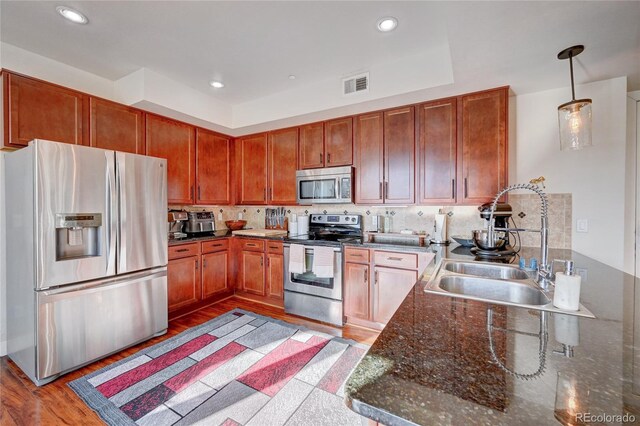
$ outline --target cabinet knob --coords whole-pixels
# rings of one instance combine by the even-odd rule
[[[323,161],[322,162],[323,158],[323,154],[321,153],[319,153],[319,162],[322,163]]]
[[[329,153],[327,153],[327,163],[330,163],[331,161],[331,154]]]

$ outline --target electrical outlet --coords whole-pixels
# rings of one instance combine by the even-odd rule
[[[243,218],[243,214],[244,213],[240,212],[238,214],[238,220],[242,220]]]
[[[583,283],[587,281],[588,274],[587,269],[583,268],[576,268],[576,274],[580,276],[581,278],[581,282]]]
[[[218,220],[221,221],[223,220],[223,214],[219,212],[218,215]]]
[[[589,232],[588,231],[588,220],[586,219],[577,219],[576,224],[576,232],[585,233]]]

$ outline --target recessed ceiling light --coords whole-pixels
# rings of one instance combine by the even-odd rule
[[[296,76],[294,75],[290,75],[288,76],[289,80],[295,80],[296,78]]]
[[[397,27],[398,23],[397,19],[393,17],[384,17],[379,20],[378,19],[377,26],[378,30],[382,32],[388,32],[393,30]]]
[[[59,14],[66,19],[72,22],[79,24],[88,24],[88,18],[81,13],[75,10],[65,6],[58,6],[56,9]]]
[[[211,81],[210,84],[212,87],[217,88],[223,88],[224,86],[225,85],[221,82],[217,81]]]

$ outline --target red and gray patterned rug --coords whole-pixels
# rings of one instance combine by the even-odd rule
[[[246,425],[359,425],[361,418],[344,405],[344,383],[368,348],[364,345],[237,309],[198,326],[68,384],[109,425]]]

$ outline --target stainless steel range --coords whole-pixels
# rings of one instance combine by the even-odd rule
[[[350,241],[361,241],[363,236],[362,215],[342,215],[312,214],[310,218],[309,234],[285,239],[284,250],[284,264],[285,272],[284,293],[285,312],[341,326],[343,322],[343,290],[342,267],[342,243]],[[314,246],[330,246],[334,252],[334,273],[332,278],[322,278],[313,273],[314,251]],[[305,246],[305,272],[300,274],[290,272],[290,244],[301,244]]]

